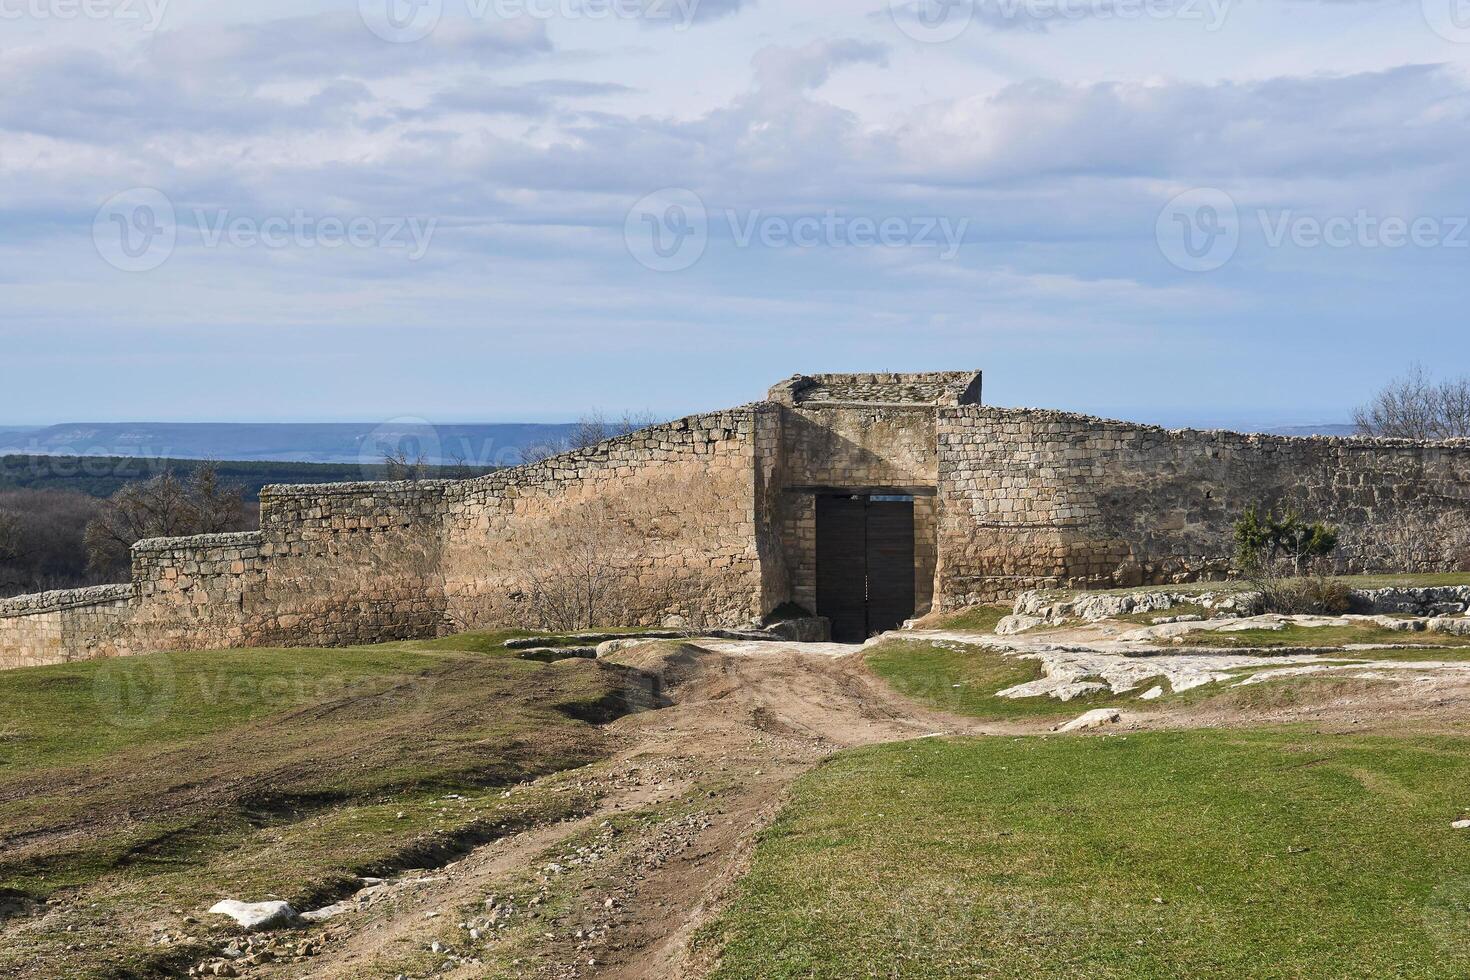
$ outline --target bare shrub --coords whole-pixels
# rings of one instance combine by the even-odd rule
[[[513,579],[518,618],[528,625],[555,631],[573,631],[599,627],[642,624],[666,614],[680,613],[691,627],[700,627],[708,582],[704,575],[691,573],[668,557],[682,546],[699,548],[705,542],[691,542],[690,536],[719,535],[721,498],[704,478],[690,478],[643,492],[633,487],[617,493],[590,493],[565,501],[546,522],[524,523],[507,544],[513,557],[508,570]]]
[[[1323,569],[1319,568],[1310,574],[1299,578],[1280,579],[1269,594],[1263,593],[1263,603],[1265,611],[1283,614],[1308,614],[1339,615],[1350,611],[1350,587],[1345,583],[1333,577]]]
[[[238,485],[220,483],[214,463],[205,463],[192,471],[186,481],[181,481],[170,470],[148,480],[127,484],[102,506],[96,518],[87,525],[85,539],[89,567],[96,573],[121,572],[128,567],[132,544],[148,538],[184,536],[246,530],[250,524],[241,489]]]
[[[561,454],[590,447],[611,439],[631,434],[656,424],[661,420],[649,412],[626,412],[618,420],[609,420],[598,410],[581,417],[571,434],[562,439],[521,450],[522,461],[527,464],[540,462]]]
[[[401,448],[396,452],[385,453],[383,459],[384,474],[388,482],[416,482],[430,477],[432,469],[426,455],[421,453],[410,459],[406,450]]]
[[[1447,572],[1464,570],[1470,555],[1470,527],[1463,521],[1454,522],[1441,518],[1433,518],[1423,513],[1401,513],[1375,520],[1373,527],[1356,536],[1351,550],[1365,553],[1361,564],[1394,573],[1425,572]]]
[[[24,555],[20,538],[20,526],[19,519],[14,515],[5,511],[0,511],[0,565],[10,564],[19,561]]]
[[[1470,437],[1470,377],[1464,376],[1438,382],[1423,365],[1416,363],[1402,376],[1393,380],[1374,396],[1368,404],[1354,411],[1354,419],[1359,435],[1420,440],[1439,440]]]

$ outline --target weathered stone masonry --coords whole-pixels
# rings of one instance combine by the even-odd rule
[[[943,513],[939,538],[940,588],[947,606],[1009,597],[1025,589],[1061,586],[1125,586],[1223,577],[1230,563],[1233,523],[1247,507],[1288,508],[1341,526],[1346,572],[1448,570],[1455,556],[1444,553],[1431,568],[1397,569],[1385,535],[1395,526],[1415,526],[1448,539],[1464,532],[1470,517],[1470,442],[1419,444],[1404,441],[1345,438],[1295,438],[1214,431],[1170,430],[1050,411],[973,408],[939,410],[938,435]]]
[[[157,650],[244,646],[332,646],[524,623],[527,584],[580,524],[596,521],[604,557],[631,586],[620,614],[632,626],[677,618],[692,625],[741,626],[788,602],[817,608],[817,500],[827,495],[913,500],[915,612],[1005,598],[1034,587],[1160,583],[1219,577],[1229,565],[1231,524],[1248,505],[1296,506],[1305,514],[1342,525],[1349,571],[1390,570],[1389,529],[1409,523],[1462,541],[1470,536],[1470,444],[1303,438],[1161,429],[1049,411],[982,407],[978,373],[799,376],[774,387],[765,402],[669,423],[546,461],[468,481],[275,487],[263,491],[260,532],[142,542],[134,548],[131,584],[0,600],[0,668]]]

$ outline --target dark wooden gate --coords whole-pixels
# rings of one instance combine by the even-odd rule
[[[914,513],[912,500],[894,500],[861,496],[820,496],[817,501],[817,614],[831,619],[835,642],[860,642],[877,633],[896,628],[915,613]]]

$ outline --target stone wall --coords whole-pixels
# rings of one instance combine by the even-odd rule
[[[260,532],[143,541],[133,548],[133,575],[136,591],[132,621],[133,645],[150,649],[191,649],[244,646],[335,646],[438,635],[444,629],[444,592],[440,558],[446,483],[442,482],[274,486],[262,491]]]
[[[607,625],[743,625],[790,600],[815,609],[815,501],[824,491],[914,495],[918,609],[1000,599],[1031,588],[1183,582],[1226,574],[1233,522],[1250,505],[1297,510],[1342,526],[1344,570],[1448,569],[1470,560],[1470,443],[1423,445],[1389,441],[1291,438],[1161,429],[1046,411],[978,407],[978,374],[818,376],[778,385],[771,402],[683,419],[531,465],[469,481],[271,487],[262,492],[260,532],[141,542],[134,550],[133,584],[0,601],[0,668],[157,650],[239,646],[337,646],[508,625],[552,625],[556,593],[578,580],[596,593],[597,618]],[[843,398],[922,398],[941,404],[859,403]],[[1404,538],[1416,541],[1418,558],[1404,562]]]
[[[448,617],[456,629],[535,624],[559,627],[577,582],[599,593],[595,600],[608,624],[645,625],[681,620],[692,625],[741,625],[762,615],[767,590],[762,576],[763,548],[757,533],[758,511],[768,507],[766,486],[757,492],[756,448],[759,440],[772,441],[770,420],[758,421],[764,409],[749,407],[679,420],[542,462],[455,485],[449,497],[444,559]],[[772,479],[768,466],[760,470],[761,479]]]
[[[132,586],[110,585],[85,589],[51,592],[0,601],[0,669],[44,665],[92,657],[125,655],[134,652],[127,639],[131,613]]]
[[[1049,411],[965,407],[941,409],[939,416],[940,588],[944,607],[1010,597],[1026,589],[1184,582],[1224,576],[1231,560],[1233,523],[1248,506],[1295,507],[1302,515],[1342,526],[1343,572],[1377,571],[1403,564],[1393,541],[1403,527],[1420,527],[1447,539],[1463,539],[1470,516],[1470,442],[1423,445],[1399,441],[1331,438],[1296,438],[1156,428]],[[1413,570],[1439,570],[1457,561],[1449,551]]]
[[[261,496],[261,556],[266,564],[264,591],[250,618],[257,644],[333,646],[442,635],[447,628],[443,552],[449,495],[458,484],[452,481],[266,487]]]

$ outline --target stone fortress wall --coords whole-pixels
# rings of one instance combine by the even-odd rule
[[[761,615],[763,554],[757,540],[758,508],[763,506],[756,478],[761,409],[754,406],[683,419],[538,463],[454,485],[447,495],[443,564],[446,615],[455,630],[527,623],[538,582],[558,573],[558,562],[596,561],[610,568],[619,595],[607,599],[625,625],[655,625],[674,616],[692,625],[740,625]]]
[[[1044,410],[967,407],[939,410],[938,431],[942,515],[939,538],[940,589],[947,607],[1008,598],[1028,589],[1058,587],[1121,587],[1225,577],[1233,551],[1233,524],[1248,507],[1294,508],[1303,516],[1340,526],[1345,572],[1405,571],[1404,536],[1434,536],[1440,547],[1418,548],[1411,571],[1453,570],[1467,557],[1454,551],[1470,537],[1470,441],[1424,444],[1393,440],[1253,435],[1219,431],[1172,430]]]
[[[1296,438],[1161,429],[1049,411],[981,407],[978,373],[798,376],[775,387],[766,402],[679,420],[545,461],[472,480],[269,487],[262,493],[260,532],[139,542],[129,584],[0,600],[0,668],[160,650],[245,646],[336,646],[526,623],[538,589],[580,561],[608,568],[616,581],[608,625],[740,626],[788,602],[815,608],[817,496],[829,492],[900,494],[915,498],[917,612],[1007,598],[1029,588],[1178,582],[1223,576],[1229,563],[1232,523],[1247,506],[1297,504],[1304,515],[1340,524],[1350,571],[1377,571],[1402,561],[1393,544],[1407,525],[1462,544],[1470,540],[1470,443],[1418,444],[1380,440]],[[1421,561],[1438,570],[1461,557],[1447,552]]]
[[[756,486],[757,407],[677,420],[554,459],[472,480],[267,487],[261,494],[261,531],[141,542],[133,548],[132,584],[0,600],[0,668],[145,652],[233,647],[337,646],[436,636],[457,630],[526,623],[528,580],[546,568],[548,554],[589,545],[595,550],[570,556],[616,565],[618,592],[636,601],[617,610],[629,625],[655,625],[675,615],[695,625],[741,626],[762,613],[763,559],[756,529],[758,507],[768,506]],[[557,534],[580,525],[590,534],[569,540]]]

